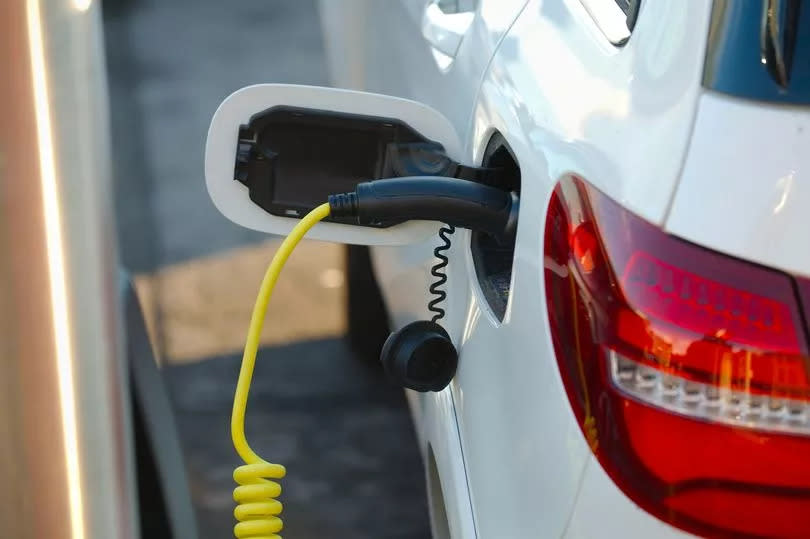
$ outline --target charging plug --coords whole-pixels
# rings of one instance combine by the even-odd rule
[[[386,179],[359,183],[353,192],[332,195],[328,197],[330,215],[337,218],[355,219],[358,225],[388,226],[411,220],[425,220],[442,222],[453,227],[460,227],[488,233],[503,241],[515,236],[519,205],[516,194],[471,181],[450,178],[417,176]],[[448,334],[436,321],[445,313],[442,309],[436,309],[439,313],[432,321],[416,321],[390,335],[381,353],[381,360],[389,379],[400,386],[418,391],[442,391],[453,377],[458,363],[458,353]],[[431,271],[433,275],[440,278],[439,284],[446,282],[446,276],[439,271]],[[440,271],[447,263],[447,256],[437,267]],[[445,295],[441,291],[439,302]],[[435,307],[436,300],[429,307]]]
[[[377,180],[357,184],[354,192],[330,195],[328,199],[332,217],[353,218],[361,225],[389,226],[411,220],[426,220],[443,222],[453,226],[486,232],[502,239],[513,237],[516,231],[519,203],[516,194],[471,181],[452,178],[428,176],[418,176]]]

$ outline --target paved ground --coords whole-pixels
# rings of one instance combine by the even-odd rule
[[[327,83],[315,6],[309,1],[239,0],[106,0],[104,5],[115,152],[116,205],[122,261],[137,279],[174,401],[203,539],[229,537],[232,524],[231,469],[237,461],[228,440],[228,420],[241,347],[256,286],[278,240],[234,226],[218,214],[205,193],[202,169],[204,141],[209,119],[219,102],[234,89],[255,82]],[[273,301],[257,369],[248,416],[248,433],[255,446],[288,466],[284,498],[287,535],[298,538],[416,538],[428,536],[421,467],[402,393],[384,384],[378,371],[356,362],[340,337],[345,328],[345,294],[341,248],[309,241],[296,253]]]
[[[146,312],[151,334],[161,343],[161,355],[173,363],[191,361],[239,350],[243,345],[258,287],[269,261],[278,245],[278,240],[269,240],[174,264],[136,278],[136,286],[142,301],[152,309]],[[344,257],[342,245],[311,241],[300,244],[288,262],[273,294],[271,306],[267,314],[261,340],[262,345],[276,345],[310,339],[342,336],[346,330]]]
[[[247,421],[247,434],[255,448],[265,448],[266,457],[285,464],[289,473],[283,481],[285,536],[298,539],[363,538],[376,539],[405,539],[429,537],[426,522],[420,461],[414,446],[409,417],[400,394],[379,381],[379,373],[351,359],[342,338],[306,341],[262,350],[258,361]],[[198,512],[198,521],[204,537],[222,539],[230,536],[232,524],[231,471],[238,461],[226,436],[213,435],[217,425],[228,425],[232,395],[231,386],[221,381],[235,379],[240,357],[233,355],[168,368],[167,377],[175,397],[181,434],[187,450],[191,486]]]

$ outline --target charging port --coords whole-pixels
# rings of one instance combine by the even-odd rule
[[[511,281],[515,242],[514,236],[505,239],[483,232],[472,232],[471,245],[472,256],[478,282],[490,308],[499,321],[503,321],[511,289]],[[521,178],[519,167],[511,150],[502,135],[495,133],[489,141],[482,160],[482,167],[489,169],[497,169],[499,173],[490,178],[489,184],[502,190],[511,191],[519,194]]]
[[[251,200],[272,215],[299,218],[326,200],[330,194],[353,191],[359,183],[378,179],[421,176],[437,176],[486,183],[497,171],[465,166],[448,157],[442,145],[424,137],[404,122],[395,119],[284,106],[277,106],[252,116],[247,124],[240,127],[235,146],[234,179],[246,186]],[[334,214],[326,219],[342,222]],[[362,226],[382,226],[370,221]]]

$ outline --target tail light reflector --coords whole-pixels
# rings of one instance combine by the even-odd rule
[[[548,311],[556,355],[571,404],[597,459],[619,487],[640,506],[660,519],[695,533],[710,536],[810,537],[810,359],[808,341],[795,281],[787,275],[716,253],[668,235],[619,206],[580,179],[568,178],[559,183],[552,196],[545,229],[545,276]]]

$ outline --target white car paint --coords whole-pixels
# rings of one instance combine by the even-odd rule
[[[480,0],[475,16],[450,66],[437,59],[433,53],[434,47],[422,34],[422,22],[428,3],[420,0],[399,0],[391,2],[368,1],[359,3],[367,9],[360,17],[367,21],[361,34],[356,36],[356,48],[364,59],[363,80],[353,81],[358,89],[403,97],[421,102],[441,112],[452,124],[461,137],[467,132],[481,80],[498,45],[515,19],[526,4],[526,0]],[[348,2],[345,9],[350,9],[354,2]],[[323,0],[322,5],[331,1]]]
[[[806,216],[810,207],[810,120],[810,113],[805,107],[767,106],[707,93],[701,99],[691,147],[684,168],[680,185],[665,227],[671,233],[720,251],[798,275],[810,276],[810,240]]]
[[[481,295],[466,245],[457,250],[466,256],[452,258],[450,281],[466,281],[471,290],[468,320],[448,319],[448,326],[470,327],[479,310],[483,312],[461,343],[459,370],[453,386],[479,537],[561,537],[575,503],[585,462],[590,454],[568,404],[553,351],[546,318],[542,263],[542,237],[548,200],[555,183],[566,173],[577,173],[632,210],[653,222],[662,222],[676,184],[688,140],[699,93],[703,45],[694,35],[706,35],[709,15],[708,3],[648,3],[630,42],[621,51],[610,45],[577,0],[558,2],[530,2],[498,50],[482,86],[474,117],[474,128],[467,138],[472,161],[477,163],[494,129],[504,135],[516,156],[522,173],[521,211],[513,271],[511,302],[503,324],[496,323]],[[654,60],[655,76],[641,85],[637,78],[650,71]],[[508,455],[506,467],[491,466]]]
[[[582,479],[580,491],[574,511],[570,517],[564,539],[627,538],[679,539],[692,536],[664,523],[640,508],[623,494],[598,463],[594,457],[590,456]]]
[[[422,22],[422,33],[425,38],[440,55],[437,61],[447,68],[456,55],[460,46],[474,19],[473,11],[448,14],[444,13],[438,4],[428,4]]]

